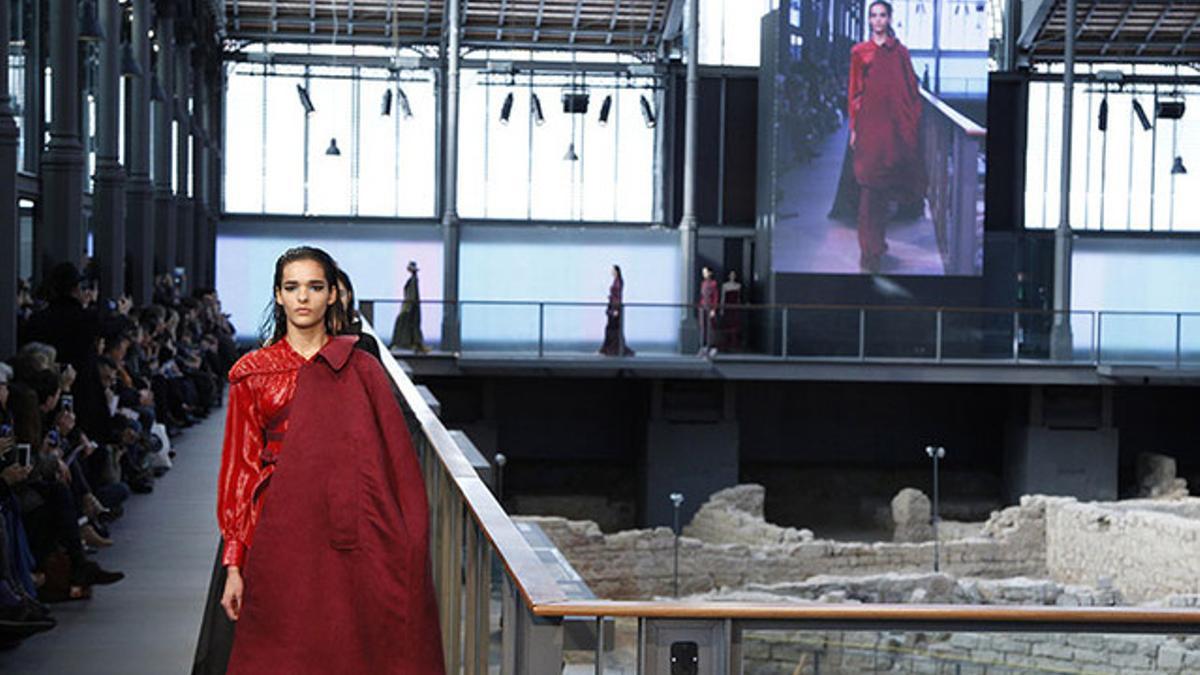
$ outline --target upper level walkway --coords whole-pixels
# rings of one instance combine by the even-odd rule
[[[422,326],[430,353],[416,352],[392,341],[393,325],[402,305],[396,300],[364,300],[360,306],[368,320],[381,327],[381,335],[418,375],[439,376],[494,374],[579,376],[623,375],[658,378],[1027,384],[1193,384],[1200,381],[1200,313],[1079,311],[1062,314],[1040,310],[898,306],[780,305],[725,305],[718,310],[711,324],[710,352],[682,345],[679,326],[696,308],[682,305],[625,303],[624,337],[635,356],[611,357],[600,354],[607,312],[604,303],[464,301],[453,306],[462,336],[456,348],[440,337],[448,306],[440,301],[422,301]],[[1065,355],[1051,356],[1050,332],[1058,316],[1071,326],[1071,347]]]

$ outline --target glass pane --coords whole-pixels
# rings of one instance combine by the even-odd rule
[[[391,216],[395,214],[397,203],[395,187],[398,156],[395,141],[398,125],[403,123],[403,116],[392,81],[380,80],[362,80],[360,91],[361,97],[359,127],[360,136],[358,198],[358,214],[364,216]],[[391,92],[389,116],[382,115],[382,108],[387,92]],[[363,74],[373,77],[382,77],[387,71],[372,71]]]
[[[347,79],[326,79],[313,77],[309,82],[309,94],[316,110],[309,117],[311,131],[309,153],[310,170],[309,187],[310,212],[317,215],[347,215],[351,211],[352,139],[352,82]],[[314,75],[326,73],[344,74],[344,71],[331,69],[314,69]],[[341,155],[326,154],[335,140]]]
[[[489,218],[506,219],[524,219],[528,217],[530,192],[528,154],[531,130],[534,126],[529,113],[529,95],[526,87],[495,88],[487,113],[488,135],[487,170],[488,190],[487,213]],[[506,125],[499,120],[506,100],[510,94],[513,98],[509,121]],[[482,161],[481,152],[475,152],[476,159]]]
[[[229,212],[261,212],[263,208],[263,141],[264,79],[233,70],[228,78],[226,98],[226,113],[224,153],[225,183],[225,209]]]
[[[301,214],[304,206],[304,129],[306,113],[299,100],[296,87],[304,82],[302,77],[276,75],[266,79],[266,113],[270,122],[265,129],[266,149],[266,161],[264,210],[269,213]]]
[[[616,194],[621,196],[617,201],[616,220],[627,222],[650,222],[653,218],[653,178],[655,135],[656,129],[647,127],[641,110],[640,97],[645,96],[656,118],[661,112],[656,109],[654,92],[650,90],[618,90],[614,103],[614,114],[617,119],[617,140],[618,174]]]
[[[413,113],[412,118],[399,118],[395,152],[397,159],[397,179],[395,190],[397,197],[396,215],[403,217],[430,217],[434,215],[436,198],[436,112],[433,81],[425,80],[403,80],[402,87]]]
[[[458,185],[458,212],[465,217],[481,218],[487,216],[486,203],[489,187],[485,178],[490,172],[486,160],[489,153],[488,143],[490,139],[489,100],[492,88],[478,84],[478,73],[464,73],[461,77],[463,85],[460,98]]]

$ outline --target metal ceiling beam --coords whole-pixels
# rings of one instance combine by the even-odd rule
[[[1199,13],[1180,41],[1174,48],[1172,52],[1172,56],[1178,55],[1181,49],[1187,44],[1189,40],[1200,25],[1200,15]]]
[[[1155,35],[1161,26],[1165,18],[1173,9],[1174,3],[1169,1],[1159,14],[1155,22],[1151,28],[1142,44],[1137,51],[1137,55],[1141,55],[1146,47],[1151,43]]]
[[[609,27],[609,34],[606,43],[611,45],[613,40],[613,33],[615,30],[620,12],[621,0],[615,0]]]
[[[428,36],[429,28],[429,21],[431,10],[431,0],[426,0],[423,15],[423,24],[422,37],[424,38]]]
[[[1101,55],[1106,54],[1111,43],[1116,40],[1136,6],[1136,4],[1133,0],[1129,0],[1126,8],[1117,24],[1113,30],[1105,44],[1101,49]]]
[[[584,0],[576,0],[574,17],[572,23],[572,31],[570,35],[569,41],[570,45],[575,43],[577,33],[580,21],[582,10]]]
[[[503,36],[504,23],[505,21],[508,4],[508,0],[502,0],[498,15],[496,37],[497,40],[501,40]]]
[[[543,20],[545,4],[545,0],[539,0],[539,4],[535,22],[535,26],[540,29]],[[540,30],[535,30],[533,34],[533,42],[538,42],[540,38]]]

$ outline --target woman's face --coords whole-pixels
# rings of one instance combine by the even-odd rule
[[[310,260],[299,260],[287,264],[283,270],[281,287],[275,290],[276,303],[283,306],[289,325],[301,329],[307,329],[323,324],[327,308],[337,301],[337,291],[327,283],[322,265]]]
[[[871,29],[874,34],[883,34],[888,32],[891,18],[886,6],[881,4],[874,4],[870,7],[869,14],[869,22]]]
[[[614,266],[611,270],[611,275],[614,279],[618,277],[618,272],[616,268]]]

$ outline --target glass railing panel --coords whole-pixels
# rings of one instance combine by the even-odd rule
[[[419,312],[410,308],[405,312],[402,301],[372,301],[373,318],[372,325],[384,343],[399,353],[415,351],[417,344],[413,339],[419,335],[411,328],[418,325],[420,329],[419,338],[426,348],[431,351],[442,351],[442,323],[444,314],[442,301],[428,300],[420,302]]]
[[[643,356],[677,356],[681,354],[680,335],[680,326],[684,316],[685,308],[681,306],[628,304],[624,308],[626,323],[626,344],[637,354]],[[719,332],[719,321],[715,329]]]
[[[941,355],[944,360],[1012,360],[1014,353],[1014,333],[1019,337],[1023,335],[1014,321],[1015,313],[1009,312],[942,310],[942,344]],[[1018,339],[1017,345],[1018,349],[1022,346]]]
[[[871,309],[865,311],[865,326],[863,332],[863,345],[866,358],[911,359],[934,360],[937,355],[937,312],[933,310],[905,310]]]
[[[1174,365],[1176,341],[1176,315],[1172,313],[1105,313],[1100,314],[1099,335],[1100,363],[1107,364],[1148,365]]]
[[[1164,635],[1060,633],[998,633],[867,631],[776,631],[756,630],[743,632],[743,673],[785,673],[809,675],[842,675],[866,673],[996,674],[1060,675],[1067,673],[1110,673],[1137,674],[1193,672],[1200,661],[1200,646],[1195,646],[1196,639]]]
[[[538,303],[508,302],[464,302],[460,303],[461,339],[463,352],[484,352],[500,354],[524,355],[537,354],[539,337],[539,314]]]
[[[1179,366],[1185,368],[1193,368],[1200,367],[1200,314],[1180,314],[1179,319]]]
[[[787,307],[779,310],[778,316],[780,341],[786,348],[785,356],[796,358],[859,358],[861,344],[862,312],[856,308],[825,308]]]

